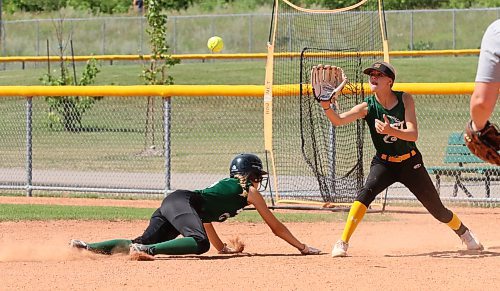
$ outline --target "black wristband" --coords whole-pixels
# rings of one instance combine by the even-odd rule
[[[478,130],[479,134],[483,134],[490,126],[490,124],[489,120],[487,120],[484,126],[481,130]]]

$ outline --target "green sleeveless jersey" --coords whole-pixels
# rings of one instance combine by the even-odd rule
[[[368,112],[364,119],[365,119],[369,128],[372,140],[378,154],[386,154],[392,156],[397,156],[405,154],[416,148],[415,142],[405,141],[392,136],[378,133],[375,128],[375,118],[384,122],[383,114],[386,115],[392,127],[400,129],[406,128],[405,117],[405,110],[404,103],[402,99],[403,92],[399,91],[392,91],[397,96],[398,104],[389,110],[385,109],[376,99],[374,95],[368,97],[364,100],[368,105]]]
[[[216,221],[221,222],[238,214],[244,207],[248,205],[247,197],[240,196],[243,192],[243,190],[238,179],[234,178],[226,178],[217,182],[209,187],[202,190],[194,190],[194,192],[201,194],[203,201],[200,217],[203,222],[211,222]]]

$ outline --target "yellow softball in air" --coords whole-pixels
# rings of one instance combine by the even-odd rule
[[[222,38],[218,36],[214,36],[210,38],[209,37],[207,44],[208,47],[211,52],[217,53],[221,51],[223,49],[224,45]]]

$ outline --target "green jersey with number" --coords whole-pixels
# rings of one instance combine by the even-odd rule
[[[386,109],[379,103],[374,95],[368,97],[364,100],[368,105],[368,112],[364,119],[365,119],[368,125],[373,143],[376,149],[377,153],[390,155],[391,156],[397,156],[409,153],[412,150],[417,148],[415,142],[405,141],[389,135],[376,133],[375,124],[375,120],[384,121],[383,115],[386,115],[392,127],[400,129],[406,128],[404,103],[402,97],[404,92],[398,91],[392,91],[397,96],[398,104],[389,110]]]
[[[237,178],[226,178],[217,182],[209,187],[202,190],[195,190],[194,192],[201,194],[203,201],[200,216],[203,222],[223,221],[230,217],[233,217],[239,213],[244,207],[248,205],[247,197],[242,196],[243,190]],[[249,185],[251,184],[247,184],[247,192]]]

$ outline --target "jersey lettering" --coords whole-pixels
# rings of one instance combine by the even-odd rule
[[[390,126],[393,128],[399,129],[403,129],[404,125],[404,121],[400,121],[398,118],[393,116],[387,115],[387,116],[390,121]],[[383,139],[384,142],[388,144],[390,144],[395,142],[399,139],[398,138],[393,136],[387,135],[385,135]]]

